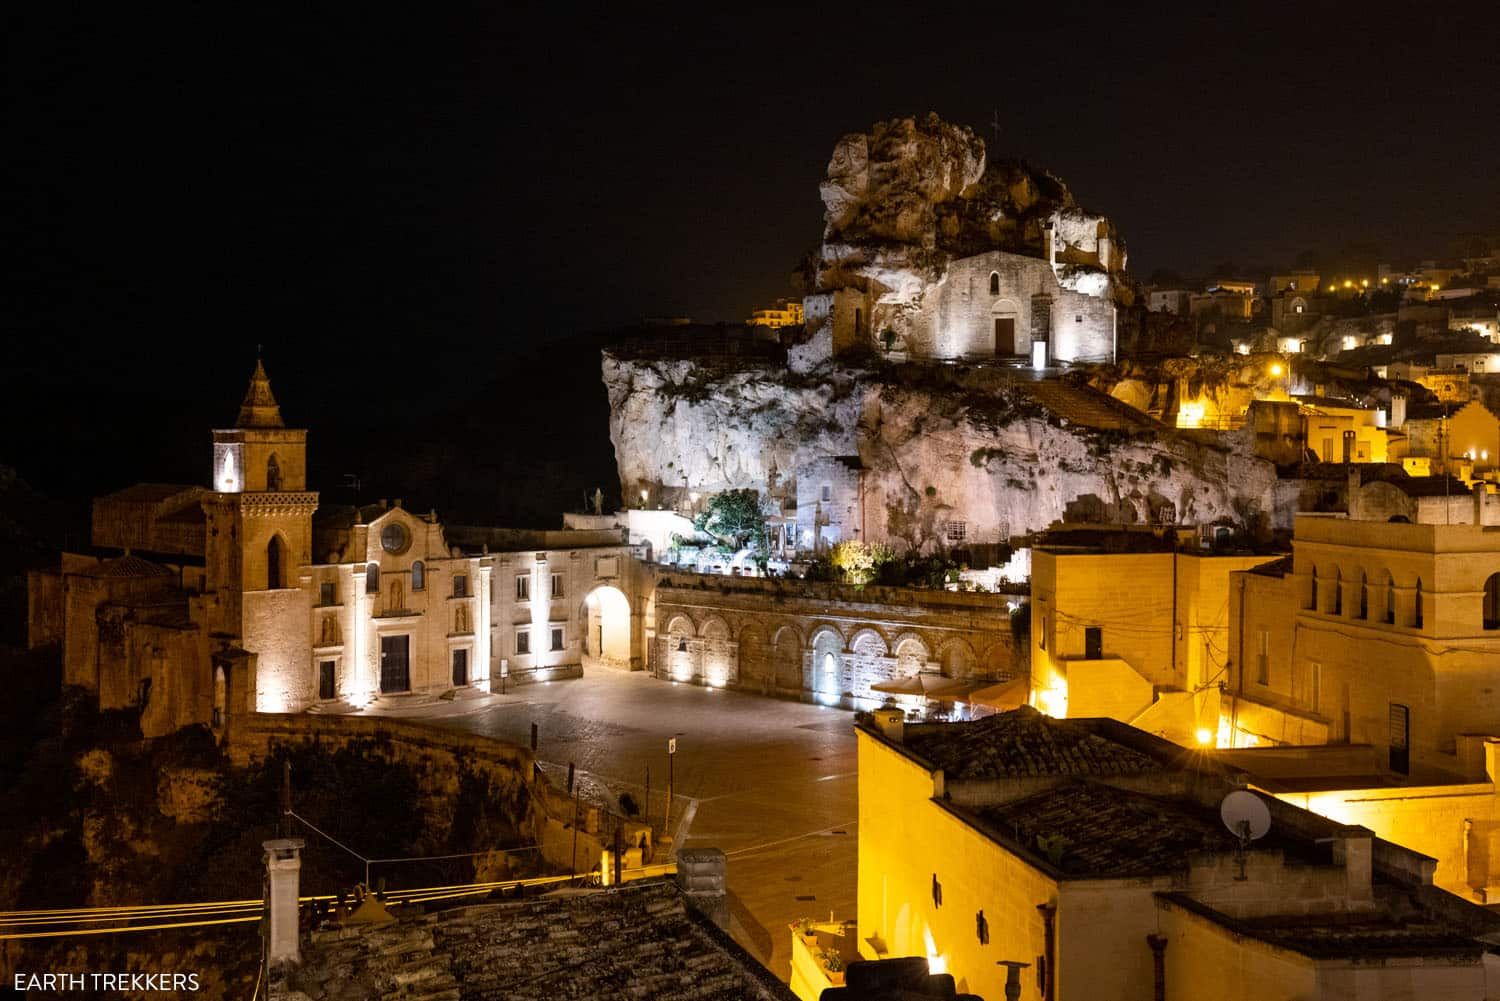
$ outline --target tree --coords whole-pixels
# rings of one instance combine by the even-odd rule
[[[760,504],[758,492],[752,489],[726,491],[715,495],[700,514],[694,520],[694,528],[708,534],[736,551],[754,545],[764,553],[766,546],[766,520]]]

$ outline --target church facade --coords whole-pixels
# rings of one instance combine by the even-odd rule
[[[626,669],[642,668],[644,594],[650,577],[618,532],[445,528],[435,515],[410,512],[399,504],[324,505],[306,483],[306,430],[286,428],[263,367],[258,364],[234,427],[212,431],[212,488],[144,483],[95,500],[93,538],[96,554],[63,554],[57,566],[30,574],[29,644],[61,647],[65,683],[94,693],[102,709],[137,709],[147,737],[201,722],[222,730],[236,712],[350,712],[376,705],[410,705],[501,689],[501,685],[575,674],[586,664]]]

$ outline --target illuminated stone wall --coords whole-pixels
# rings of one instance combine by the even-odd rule
[[[1024,608],[1025,597],[872,586],[863,589],[818,582],[727,577],[671,572],[660,575],[654,597],[655,638],[651,648],[651,670],[664,679],[863,707],[878,705],[887,698],[870,685],[922,672],[960,679],[1002,679],[1024,672],[1024,650],[1017,650],[1011,627],[1010,607]]]

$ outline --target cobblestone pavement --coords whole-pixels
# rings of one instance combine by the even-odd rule
[[[458,718],[434,720],[434,724],[487,734],[525,745],[534,721],[540,734],[537,756],[550,776],[562,784],[572,761],[583,798],[619,809],[619,795],[626,793],[643,806],[649,767],[650,818],[660,832],[664,820],[668,738],[677,737],[671,822],[677,845],[715,846],[727,852],[733,935],[784,981],[790,974],[790,922],[801,916],[854,918],[857,858],[855,748],[850,712],[663,681],[640,675],[597,670],[584,678],[530,686],[516,693],[526,700]]]

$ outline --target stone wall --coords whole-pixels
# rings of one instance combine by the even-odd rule
[[[469,771],[487,780],[494,791],[520,805],[523,813],[516,817],[517,826],[528,835],[527,841],[541,846],[541,856],[548,865],[560,871],[585,870],[595,866],[612,837],[615,824],[623,824],[626,844],[635,844],[650,829],[643,824],[602,814],[598,807],[580,806],[538,773],[533,755],[525,748],[485,736],[423,724],[379,717],[294,715],[257,713],[235,722],[225,746],[231,761],[241,767],[274,755],[278,749],[310,744],[331,749],[363,744],[373,753],[410,767],[419,779],[422,797],[417,808],[430,820],[432,843],[446,844],[461,776]],[[575,839],[574,818],[579,820]]]
[[[963,680],[1003,680],[1026,672],[1025,653],[1012,632],[1011,609],[1024,607],[1024,596],[870,586],[865,588],[800,580],[735,578],[667,572],[659,579],[655,595],[655,633],[649,642],[652,671],[665,679],[869,708],[886,698],[870,685],[919,672]]]

